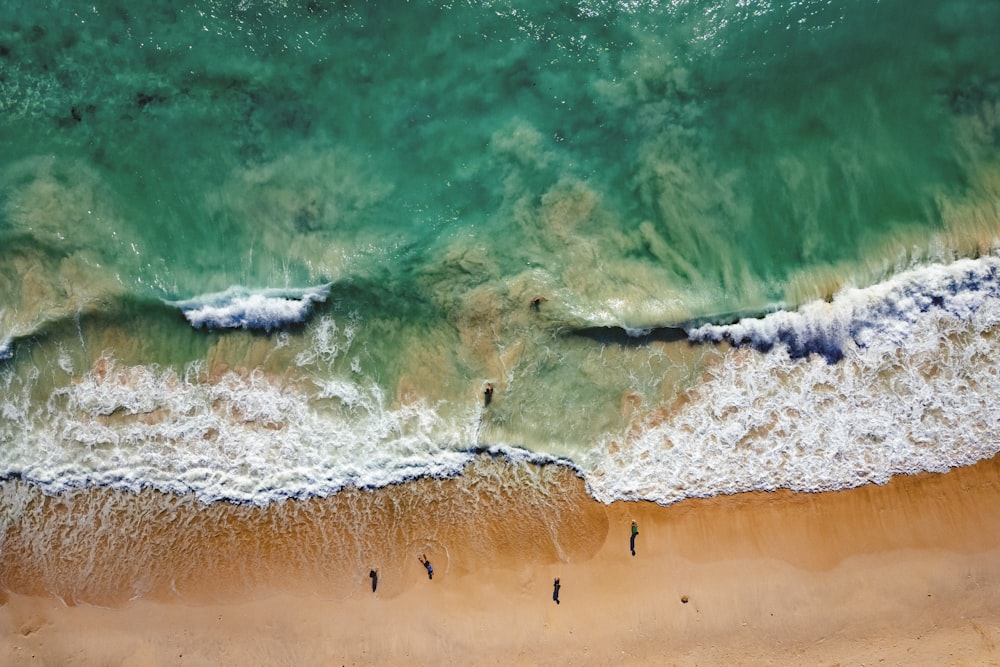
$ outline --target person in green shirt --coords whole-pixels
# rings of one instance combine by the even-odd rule
[[[636,555],[635,548],[635,540],[638,533],[638,528],[637,524],[634,519],[631,524],[631,530],[630,547],[631,555],[634,556]]]

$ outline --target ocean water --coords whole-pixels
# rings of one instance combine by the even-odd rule
[[[7,3],[0,22],[0,471],[4,488],[0,548],[43,495],[153,491],[172,497],[260,506],[461,473],[485,452],[517,465],[565,465],[582,477],[592,498],[674,502],[688,497],[780,488],[815,491],[883,482],[897,474],[945,470],[997,454],[1000,411],[1000,252],[1000,3],[977,0],[442,2],[191,1],[182,3]]]

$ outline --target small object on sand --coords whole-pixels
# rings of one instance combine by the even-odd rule
[[[681,597],[681,601],[683,604],[687,604],[689,600],[688,596],[686,595],[685,595]]]

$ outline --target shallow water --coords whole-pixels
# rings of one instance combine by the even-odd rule
[[[0,20],[0,357],[0,476],[56,493],[94,485],[257,504],[462,472],[480,450],[574,467],[597,499],[675,500],[752,489],[822,490],[884,481],[891,475],[967,464],[996,453],[998,262],[993,253],[1000,216],[1000,68],[994,55],[1000,8],[992,2],[890,2],[442,3],[386,7],[377,3],[193,2],[178,8],[59,3],[17,8]],[[481,394],[487,381],[497,388],[489,407]]]
[[[370,491],[349,490],[329,497],[271,503],[265,507],[222,502],[206,505],[192,495],[165,494],[150,490],[133,493],[98,487],[46,495],[34,484],[7,481],[0,491],[3,512],[0,524],[0,591],[59,596],[67,604],[121,605],[138,597],[198,604],[246,599],[278,591],[332,598],[368,595],[371,570],[377,571],[379,597],[394,597],[425,575],[415,558],[424,554],[432,563],[438,580],[480,569],[527,562],[540,564],[584,560],[596,553],[607,535],[608,520],[601,505],[588,500],[581,480],[563,467],[514,464],[484,456],[475,460],[465,476],[449,480],[420,479],[401,486]]]

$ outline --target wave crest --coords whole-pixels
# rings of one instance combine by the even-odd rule
[[[179,308],[194,328],[223,329],[233,329],[237,328],[270,331],[292,324],[301,324],[311,315],[315,303],[325,302],[332,284],[325,285],[303,288],[273,288],[254,291],[241,286],[234,286],[222,292],[208,294],[181,301],[166,301],[169,305]]]
[[[728,342],[736,346],[749,346],[766,353],[776,346],[784,346],[791,358],[800,358],[815,354],[822,356],[829,363],[837,363],[845,357],[845,346],[851,343],[863,349],[877,347],[896,348],[909,339],[922,321],[922,315],[934,310],[962,319],[967,319],[1000,296],[1000,257],[985,257],[976,260],[966,259],[946,265],[933,265],[905,272],[883,283],[868,288],[849,288],[838,293],[830,303],[819,301],[806,304],[797,311],[781,311],[756,319],[742,319],[737,324],[723,325],[708,324],[687,330],[692,342]]]

